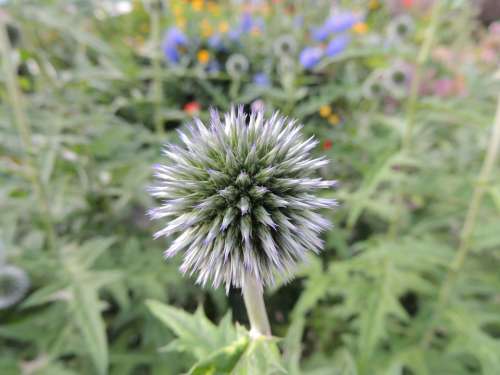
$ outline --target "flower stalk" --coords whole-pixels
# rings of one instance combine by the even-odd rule
[[[265,306],[263,296],[263,286],[256,280],[254,276],[249,273],[245,273],[245,281],[242,287],[243,296],[248,317],[250,322],[251,328],[250,334],[254,337],[263,336],[270,336],[271,334],[270,325]]]
[[[25,154],[25,161],[27,168],[27,174],[38,202],[39,210],[43,219],[44,224],[47,237],[47,244],[50,250],[55,249],[55,244],[56,236],[51,212],[45,186],[35,164],[33,147],[31,137],[31,129],[26,114],[24,106],[24,99],[18,84],[17,79],[16,67],[11,59],[12,51],[7,32],[7,26],[4,18],[0,13],[0,52],[2,56],[2,66],[6,84],[7,96],[11,106],[13,122],[17,128],[23,151]]]
[[[150,20],[151,34],[153,57],[152,55],[153,71],[152,92],[152,96],[154,107],[154,124],[157,135],[161,135],[164,134],[162,113],[162,103],[163,99],[162,80],[160,45],[161,45],[161,16],[161,4],[159,1],[153,0],[150,5]]]
[[[471,248],[470,241],[474,228],[484,194],[491,178],[495,161],[497,158],[500,147],[500,97],[499,95],[492,133],[486,154],[477,180],[460,235],[460,240],[458,250],[451,264],[445,279],[440,289],[436,308],[430,322],[429,328],[424,335],[421,344],[425,347],[429,345],[432,339],[436,321],[442,310],[448,301],[453,284],[462,268]]]

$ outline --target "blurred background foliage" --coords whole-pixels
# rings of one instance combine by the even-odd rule
[[[1,2],[0,155],[0,374],[12,374],[214,374],[498,374],[500,370],[500,176],[495,151],[492,129],[499,86],[500,26],[495,2],[458,0],[234,1],[173,0],[167,1],[25,0]],[[272,350],[260,342],[249,342],[241,324],[247,324],[240,291],[201,289],[179,274],[178,261],[162,262],[163,241],[152,241],[153,225],[144,214],[154,204],[147,194],[152,164],[159,161],[162,143],[178,141],[175,130],[195,116],[206,119],[211,105],[226,111],[232,103],[243,103],[247,109],[277,110],[304,123],[306,133],[320,139],[316,154],[327,154],[333,162],[320,173],[341,183],[333,195],[341,201],[340,209],[326,213],[336,225],[325,237],[325,251],[298,270],[294,281],[266,292],[273,333],[280,338]]]

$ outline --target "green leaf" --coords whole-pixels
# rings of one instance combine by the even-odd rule
[[[225,318],[222,323],[223,329],[219,329],[209,320],[205,316],[202,310],[198,309],[195,314],[190,314],[180,309],[166,305],[156,301],[148,300],[146,304],[152,314],[176,334],[179,338],[168,345],[168,350],[174,350],[190,352],[199,360],[205,358],[212,353],[236,340],[237,336],[235,328],[229,328],[227,322],[229,318]]]
[[[198,362],[189,372],[190,375],[226,374],[231,374],[235,368],[248,347],[250,342],[249,337],[244,336],[231,344],[217,351],[206,358]]]
[[[234,371],[234,375],[245,375],[264,374],[268,375],[279,374],[287,374],[287,372],[283,366],[279,350],[276,344],[276,339],[262,336],[257,338],[252,339],[250,345],[242,357]]]
[[[104,322],[101,316],[100,309],[101,304],[98,297],[97,290],[92,287],[86,286],[76,280],[73,285],[73,291],[74,297],[72,301],[72,308],[76,324],[77,324],[85,341],[87,349],[94,363],[97,374],[106,374],[108,366],[108,349]]]

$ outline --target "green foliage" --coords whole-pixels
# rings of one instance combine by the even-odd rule
[[[167,351],[184,351],[193,355],[196,361],[189,371],[189,375],[224,374],[236,374],[247,375],[260,373],[265,374],[273,374],[286,373],[280,362],[279,352],[273,339],[262,337],[251,339],[248,332],[240,326],[234,327],[230,313],[226,315],[217,326],[207,319],[204,313],[200,308],[193,314],[189,314],[179,309],[154,301],[146,301],[147,305],[152,314],[176,334],[176,339],[162,350]]]
[[[416,31],[398,45],[391,45],[385,28],[400,10],[390,8],[392,2],[382,2],[374,9],[363,8],[368,2],[338,1],[343,8],[364,11],[367,34],[350,33],[352,40],[346,52],[324,60],[313,70],[303,69],[298,62],[299,50],[312,44],[308,26],[322,24],[332,1],[319,1],[316,8],[305,2],[282,1],[260,13],[269,28],[263,34],[245,34],[240,43],[229,43],[227,52],[213,53],[200,29],[204,17],[218,27],[221,21],[238,24],[242,10],[222,7],[220,15],[195,11],[183,2],[182,16],[189,22],[185,30],[194,41],[185,52],[193,58],[184,66],[167,65],[151,32],[151,1],[134,1],[131,13],[110,16],[102,1],[37,1],[9,1],[0,12],[0,19],[7,21],[11,48],[2,42],[0,85],[0,274],[4,264],[19,267],[29,275],[31,286],[23,299],[0,312],[0,374],[100,374],[123,375],[199,373],[385,375],[496,375],[500,366],[500,252],[500,172],[497,158],[486,178],[480,171],[489,142],[499,88],[497,59],[498,36],[480,24],[468,1],[442,1],[440,17],[424,6],[410,9]],[[162,261],[162,253],[171,243],[151,239],[160,226],[147,220],[145,212],[157,204],[145,192],[165,141],[178,143],[177,130],[193,115],[184,106],[196,101],[201,119],[207,120],[210,105],[226,111],[233,102],[253,106],[258,98],[268,114],[276,110],[304,124],[304,132],[321,140],[313,154],[330,158],[332,163],[319,171],[320,178],[340,180],[339,189],[323,196],[341,201],[339,210],[323,212],[336,226],[324,235],[324,252],[299,268],[294,281],[265,292],[274,339],[253,339],[237,321],[247,324],[239,290],[224,291],[199,288],[177,271],[182,259]],[[385,71],[403,60],[420,80],[414,96],[395,98],[386,93],[368,96],[363,87],[374,70]],[[243,53],[249,60],[251,73],[262,70],[270,75],[270,87],[257,87],[250,74],[234,81],[223,71],[209,75],[195,58],[199,49],[206,49],[223,64],[230,53]],[[288,59],[274,54],[273,41],[282,34],[295,37],[299,49],[290,67],[280,65]],[[178,22],[173,1],[159,16],[161,30]],[[304,28],[294,25],[295,14],[304,15]],[[481,200],[471,205],[478,190],[485,189]],[[467,218],[476,205],[474,219]],[[463,227],[471,223],[469,236]]]

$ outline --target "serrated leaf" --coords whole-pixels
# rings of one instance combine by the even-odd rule
[[[75,321],[80,330],[86,344],[86,347],[93,361],[97,374],[106,374],[108,366],[108,349],[104,322],[101,315],[100,308],[101,304],[98,297],[97,290],[92,287],[86,286],[75,280],[72,290],[73,290],[72,308]]]
[[[195,314],[190,314],[180,309],[151,300],[147,300],[146,305],[153,315],[175,333],[178,337],[174,344],[169,345],[169,349],[174,350],[190,352],[198,359],[201,360],[222,347],[234,341],[237,337],[236,330],[228,328],[227,323],[223,323],[224,330],[220,330],[209,320],[205,316],[202,310],[199,308]]]
[[[249,346],[250,341],[248,337],[244,336],[231,344],[213,353],[193,366],[189,372],[190,375],[228,374],[232,374],[235,368]]]

